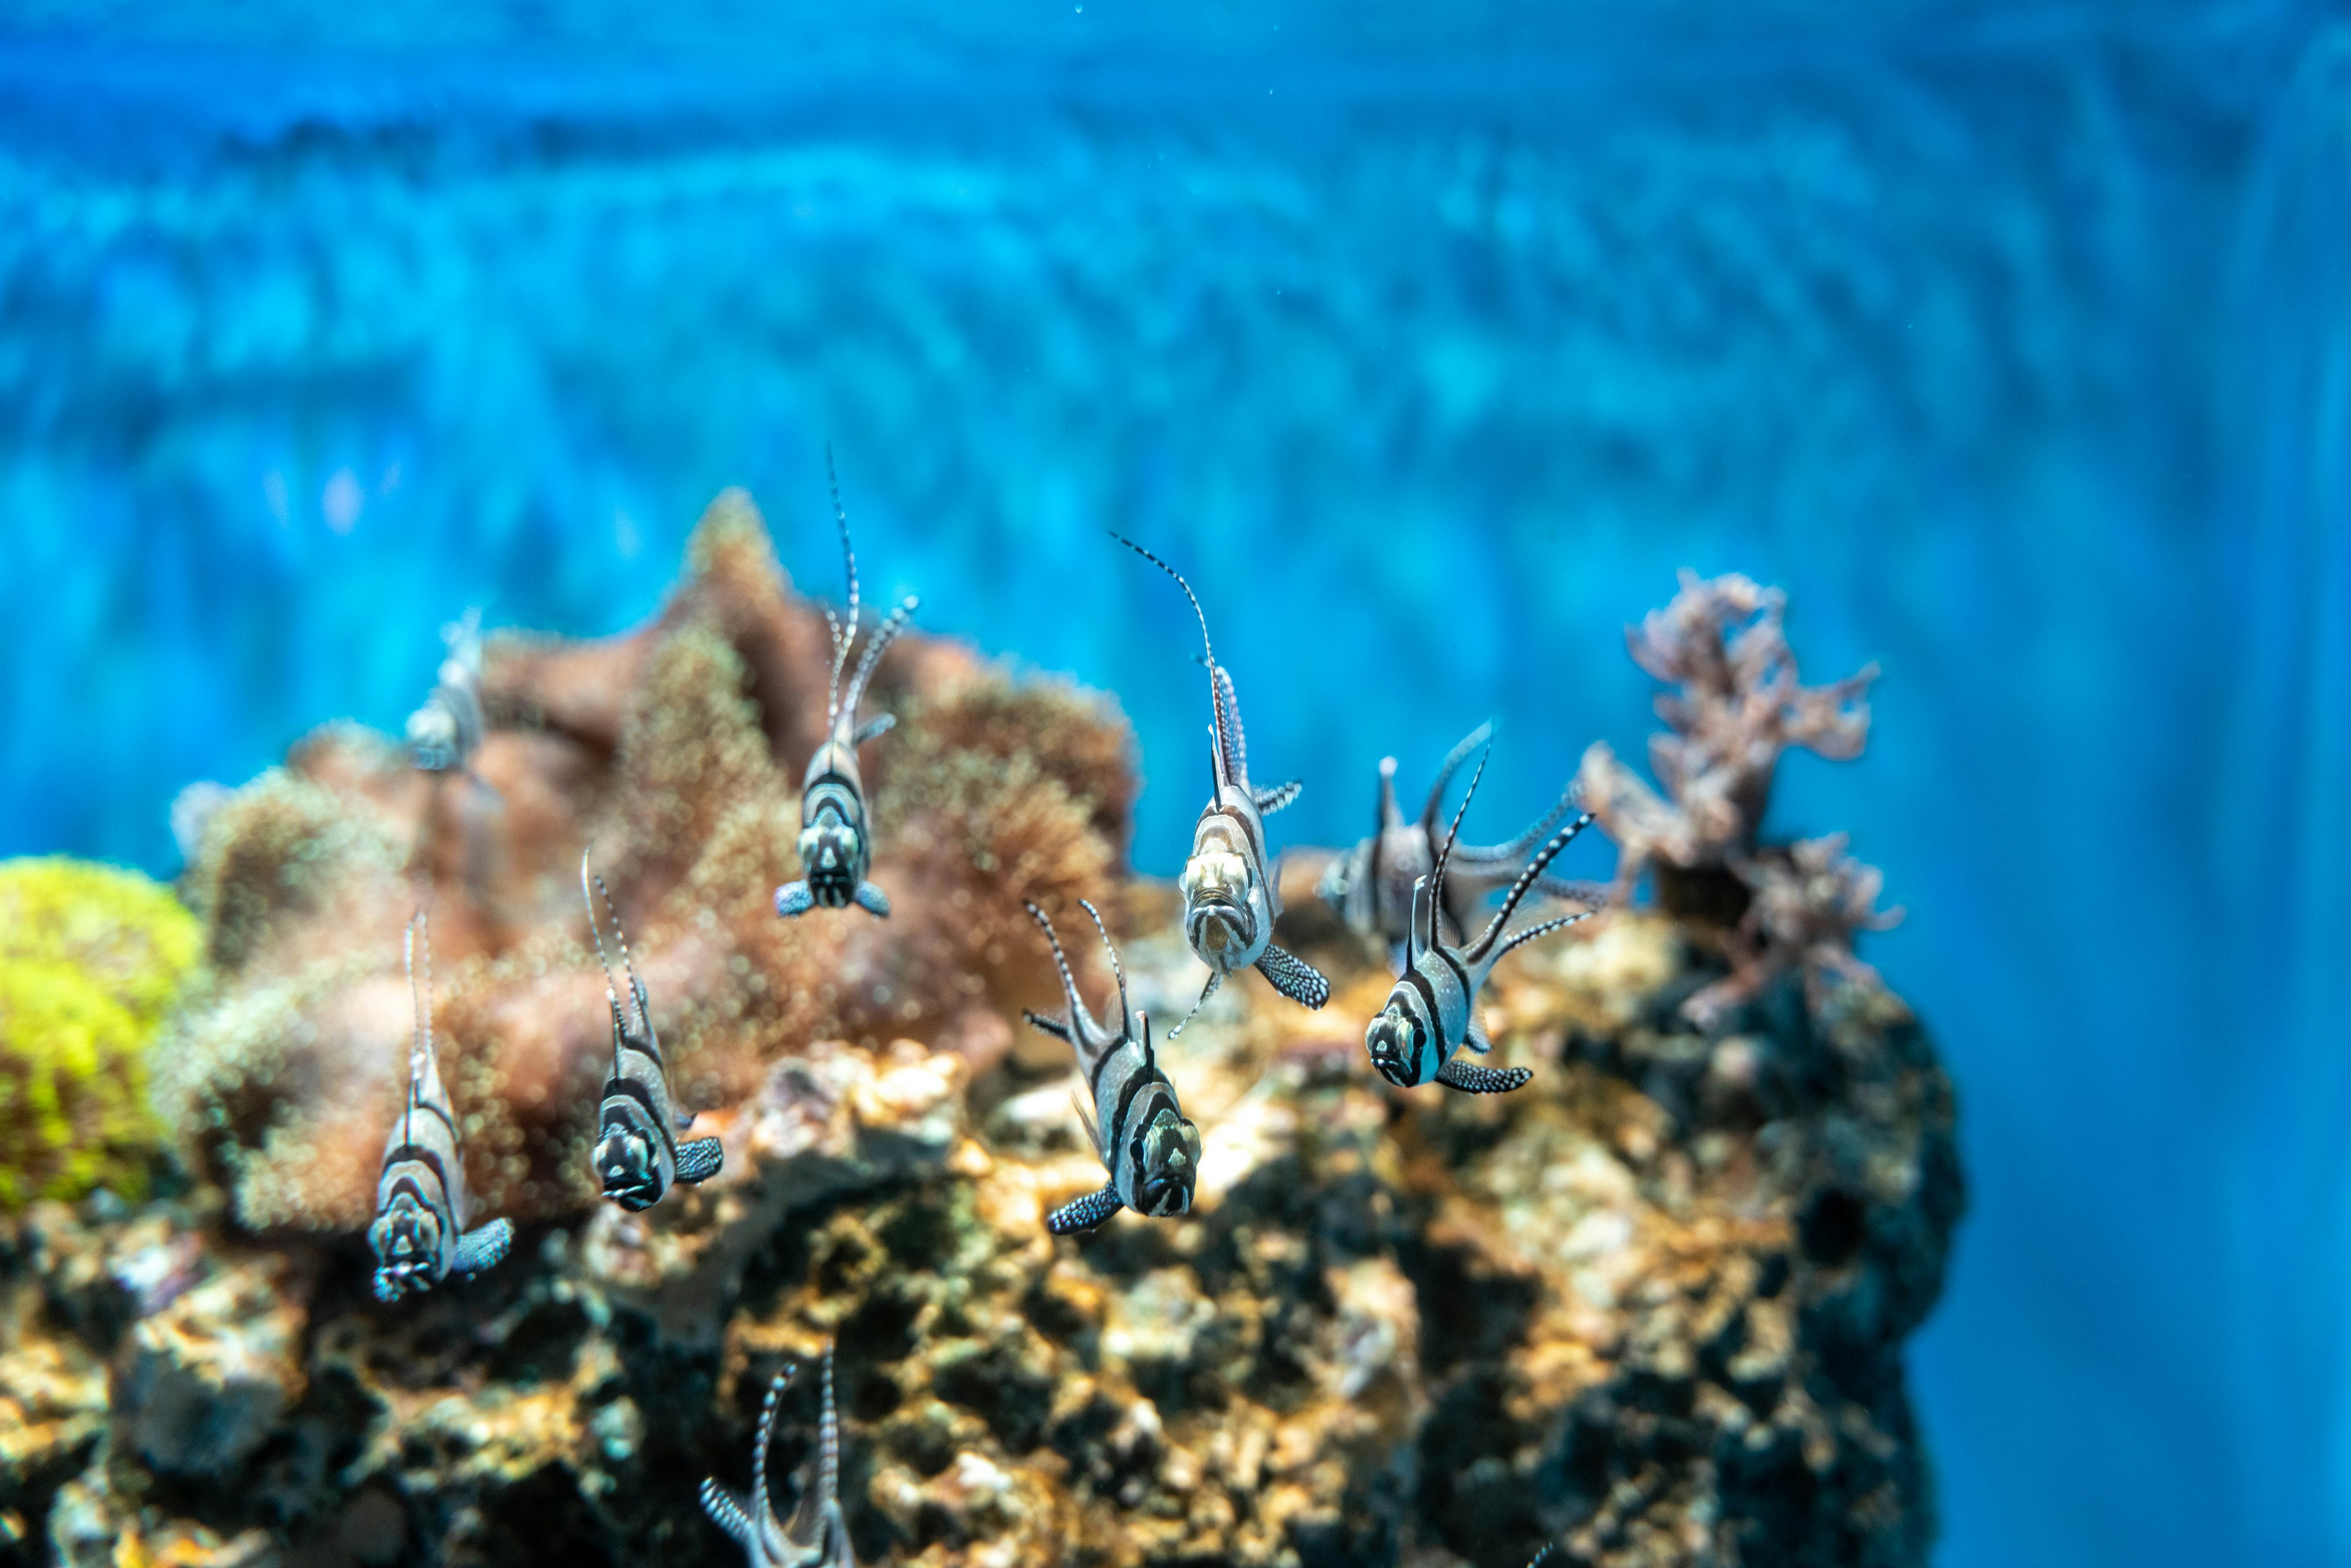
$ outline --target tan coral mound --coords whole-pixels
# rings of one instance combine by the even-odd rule
[[[1051,682],[1019,682],[954,644],[909,634],[882,662],[872,701],[902,723],[864,754],[878,829],[874,879],[900,896],[887,922],[855,912],[778,920],[771,890],[795,874],[799,776],[824,727],[828,647],[821,612],[789,593],[762,520],[739,491],[716,501],[691,540],[687,575],[651,625],[591,643],[503,635],[489,643],[482,688],[492,727],[475,765],[484,783],[409,768],[390,738],[348,726],[321,729],[211,816],[188,881],[218,983],[158,1051],[158,1107],[198,1166],[231,1186],[244,1224],[352,1229],[365,1223],[382,1137],[398,1100],[410,1007],[399,967],[401,927],[418,902],[429,904],[441,1051],[482,1212],[528,1218],[572,1212],[594,1198],[584,1163],[610,1034],[578,888],[579,858],[590,843],[625,922],[684,1106],[710,1108],[742,1100],[782,1051],[815,1038],[944,1040],[987,1065],[1009,1044],[1006,1016],[1055,993],[1020,905],[1106,899],[1121,870],[1134,786],[1130,735],[1113,706]]]

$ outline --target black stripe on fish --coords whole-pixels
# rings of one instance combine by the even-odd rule
[[[396,1166],[404,1163],[414,1163],[423,1166],[432,1172],[443,1189],[444,1196],[453,1191],[447,1168],[441,1155],[428,1146],[405,1142],[388,1152],[384,1161],[384,1169],[387,1174]],[[394,1190],[398,1190],[402,1182],[410,1179],[404,1176],[394,1181]],[[427,1196],[419,1188],[415,1195],[423,1199]]]
[[[603,1104],[609,1108],[616,1098],[641,1108],[645,1118],[655,1129],[665,1150],[674,1158],[675,1144],[664,1104],[644,1085],[631,1079],[609,1080],[604,1089]]]

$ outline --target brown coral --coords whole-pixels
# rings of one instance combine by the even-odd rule
[[[1687,999],[1689,1017],[1710,1023],[1789,969],[1801,969],[1814,995],[1826,976],[1874,986],[1876,973],[1851,953],[1855,933],[1889,927],[1901,913],[1875,910],[1881,873],[1844,855],[1844,836],[1761,849],[1757,841],[1779,757],[1791,747],[1804,747],[1835,761],[1855,758],[1866,742],[1870,714],[1863,696],[1878,672],[1874,664],[1827,686],[1803,686],[1784,631],[1785,595],[1735,573],[1706,581],[1685,570],[1677,599],[1625,634],[1632,656],[1646,672],[1679,688],[1655,702],[1668,729],[1650,739],[1652,767],[1666,793],[1654,791],[1598,741],[1585,752],[1576,783],[1583,803],[1620,848],[1615,894],[1627,897],[1645,870],[1656,873],[1660,904],[1718,932],[1732,973]]]
[[[1685,1006],[1694,1019],[1710,1025],[1729,1009],[1755,997],[1778,975],[1792,970],[1803,975],[1810,1004],[1817,1009],[1825,1006],[1824,989],[1830,980],[1882,989],[1877,971],[1853,954],[1852,944],[1855,932],[1888,930],[1903,917],[1902,909],[1880,911],[1876,906],[1883,883],[1883,873],[1844,853],[1847,836],[1838,833],[1737,857],[1731,868],[1752,894],[1748,909],[1723,945],[1733,965],[1730,974],[1694,995]]]
[[[814,1038],[946,1040],[987,1063],[1003,1055],[1018,1009],[1054,993],[1020,904],[1107,901],[1119,872],[1134,786],[1130,738],[1113,709],[1055,682],[1019,681],[953,644],[909,635],[883,660],[873,692],[903,722],[867,755],[879,839],[874,878],[906,895],[893,918],[775,919],[771,891],[794,873],[799,772],[822,734],[829,653],[820,612],[789,594],[759,516],[739,491],[716,500],[690,543],[687,576],[650,626],[587,644],[507,634],[491,640],[482,685],[493,727],[475,762],[483,783],[408,768],[390,739],[348,726],[321,730],[209,817],[189,881],[221,983],[160,1055],[158,1104],[200,1166],[230,1185],[247,1225],[349,1228],[363,1224],[383,1129],[396,1099],[405,1004],[398,977],[399,929],[416,903],[431,907],[444,1070],[465,1129],[468,1174],[486,1214],[557,1215],[590,1200],[583,1156],[607,1040],[601,988],[579,906],[577,865],[590,843],[625,920],[684,1105],[730,1104],[752,1092],[777,1056]]]
[[[1722,865],[1731,854],[1754,847],[1779,757],[1789,747],[1804,747],[1838,761],[1857,757],[1866,741],[1869,716],[1864,695],[1877,673],[1874,665],[1825,687],[1803,687],[1783,630],[1785,594],[1734,573],[1706,581],[1686,570],[1674,602],[1626,632],[1627,649],[1644,671],[1680,689],[1656,698],[1656,710],[1669,727],[1650,740],[1651,767],[1666,793],[1662,798],[1616,758],[1604,742],[1591,746],[1577,776],[1583,800],[1621,850],[1616,893],[1626,896],[1643,870],[1657,861],[1683,870]]]

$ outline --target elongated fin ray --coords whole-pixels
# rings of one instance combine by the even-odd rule
[[[1260,816],[1270,816],[1293,803],[1302,792],[1302,781],[1292,780],[1267,789],[1256,791],[1253,798]]]
[[[1245,733],[1238,712],[1237,695],[1229,671],[1221,666],[1212,666],[1211,673],[1227,769],[1232,782],[1245,790],[1249,787]]]
[[[1046,936],[1071,1013],[1071,1029],[1081,1040],[1102,1032],[1084,1004],[1057,934],[1050,919],[1033,901],[1024,901],[1024,905]]]
[[[1444,795],[1449,787],[1450,780],[1471,754],[1489,742],[1492,734],[1493,723],[1489,720],[1481,724],[1460,741],[1449,751],[1439,766],[1419,820],[1423,828],[1433,834]]]
[[[829,605],[824,608],[824,616],[833,643],[834,653],[828,688],[828,731],[840,714],[841,676],[857,633],[861,613],[858,579],[848,524],[841,500],[831,447],[829,442],[826,448],[827,471],[844,557],[849,592],[846,622],[837,619]]]
[[[1225,971],[1213,969],[1200,996],[1185,1017],[1167,1035],[1171,1040],[1178,1037],[1219,988],[1225,977]]]
[[[1496,961],[1516,948],[1541,936],[1579,923],[1590,917],[1590,911],[1540,923],[1513,934],[1498,947],[1493,956]]]
[[[1212,748],[1212,758],[1221,770],[1230,753],[1223,725],[1223,694],[1216,678],[1218,666],[1215,659],[1204,611],[1187,580],[1180,572],[1142,546],[1113,531],[1111,536],[1164,571],[1177,583],[1194,610],[1203,636],[1204,662],[1210,673],[1212,712],[1215,721],[1215,737]]]
[[[896,714],[885,713],[876,716],[857,729],[852,737],[852,745],[861,745],[878,737],[893,729],[897,722]]]
[[[1029,1024],[1041,1032],[1068,1042],[1073,1043],[1069,1026],[1061,1020],[1043,1016],[1031,1009],[1024,1009],[1023,1018]]]
[[[1490,744],[1480,754],[1478,765],[1462,799],[1452,819],[1430,874],[1431,905],[1428,942],[1433,948],[1437,939],[1434,910],[1442,906],[1445,873],[1466,811],[1474,796],[1490,756]]]
[[[1134,1028],[1134,1015],[1128,1001],[1127,987],[1118,952],[1097,909],[1090,900],[1081,899],[1080,904],[1095,924],[1113,968],[1119,998],[1121,1034],[1124,1035]]]
[[[840,1479],[840,1454],[839,1429],[834,1388],[832,1343],[828,1340],[821,1358],[819,1493],[822,1507],[830,1508],[838,1501]]]
[[[1472,964],[1484,963],[1507,923],[1552,860],[1594,819],[1591,812],[1583,811],[1552,837],[1521,871],[1479,937],[1463,955]]]
[[[742,1502],[714,1479],[705,1479],[700,1489],[700,1500],[705,1511],[722,1531],[748,1552],[755,1547],[757,1537],[755,1527]]]
[[[753,1490],[750,1503],[750,1512],[754,1521],[764,1530],[773,1517],[769,1500],[768,1461],[770,1443],[779,1407],[781,1395],[797,1372],[797,1367],[789,1362],[772,1379],[764,1400],[758,1429],[755,1443]]]
[[[841,703],[837,715],[845,722],[852,722],[882,656],[899,635],[919,606],[919,597],[908,596],[894,608],[869,640]]]
[[[1375,810],[1374,842],[1389,828],[1402,826],[1404,821],[1395,792],[1395,780],[1397,766],[1396,758],[1384,757],[1379,765],[1379,780]]]

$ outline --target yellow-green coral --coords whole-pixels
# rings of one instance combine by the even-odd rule
[[[202,937],[196,918],[166,889],[137,873],[59,858],[0,862],[0,1209],[14,1209],[38,1197],[72,1197],[102,1184],[131,1193],[143,1185],[146,1156],[160,1140],[146,1094],[146,1048],[197,959]]]

